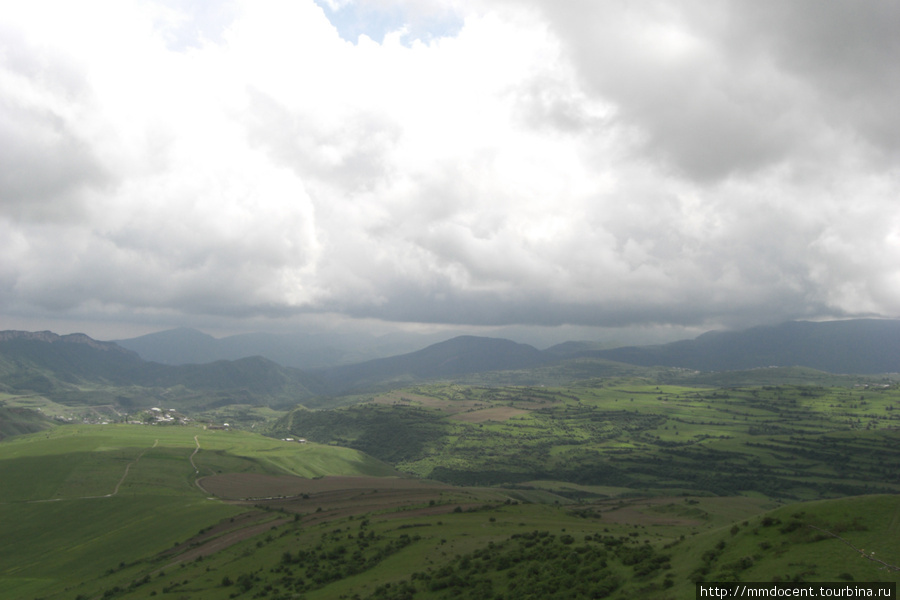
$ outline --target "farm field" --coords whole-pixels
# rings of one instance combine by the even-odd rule
[[[101,565],[104,570],[170,546],[192,532],[248,510],[244,507],[226,504],[202,488],[202,478],[222,473],[253,473],[272,476],[316,477],[324,475],[389,475],[394,472],[386,465],[350,449],[291,443],[240,431],[209,431],[194,427],[166,427],[123,425],[92,426],[68,425],[29,435],[11,437],[0,444],[0,598],[26,597],[93,575]]]
[[[379,599],[643,597],[667,600],[693,596],[693,581],[898,581],[898,573],[863,557],[853,548],[869,548],[890,566],[900,563],[900,500],[896,474],[900,460],[895,414],[900,398],[895,387],[851,389],[794,386],[724,389],[656,385],[636,380],[618,380],[558,388],[489,388],[455,384],[424,385],[373,396],[367,402],[334,410],[295,411],[275,422],[269,438],[250,431],[204,429],[193,425],[62,425],[0,441],[0,598],[62,600],[165,598]],[[284,441],[288,436],[327,443]]]
[[[536,479],[591,486],[625,488],[643,493],[761,494],[786,500],[802,500],[900,490],[900,392],[896,385],[838,388],[807,386],[775,386],[719,389],[647,384],[637,380],[612,380],[560,388],[540,387],[489,388],[454,384],[419,386],[372,397],[367,403],[329,411],[296,410],[276,422],[273,432],[356,448],[394,465],[399,471],[455,484],[523,486]],[[588,498],[592,492],[583,490],[570,497]]]
[[[229,518],[201,532],[170,550],[129,562],[67,591],[75,597],[145,598],[153,596],[208,599],[243,598],[422,598],[574,598],[587,597],[675,599],[693,596],[693,581],[843,581],[898,582],[898,573],[886,571],[825,531],[835,530],[859,548],[874,549],[887,560],[896,560],[900,507],[893,496],[867,496],[790,505],[765,511],[765,501],[742,498],[678,497],[637,498],[596,504],[562,505],[527,503],[503,498],[504,490],[437,491],[419,498],[414,505],[373,506],[363,501],[356,505],[333,493],[310,494],[313,503],[285,498],[255,503],[243,533],[218,547],[216,542],[228,536]],[[388,488],[376,487],[368,493],[380,495]]]

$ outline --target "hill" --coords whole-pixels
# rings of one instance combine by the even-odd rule
[[[346,334],[327,332],[294,333],[290,334],[248,333],[217,338],[191,328],[179,328],[116,341],[118,345],[137,353],[146,360],[172,365],[198,364],[224,360],[235,360],[252,356],[260,356],[286,367],[305,369],[317,369],[381,358],[411,351],[433,342],[445,339],[443,335],[424,335],[399,332],[378,336],[360,333]]]
[[[0,545],[0,596],[11,598],[136,600],[151,597],[221,600],[228,598],[359,598],[363,600],[434,600],[450,598],[592,598],[669,600],[694,596],[694,581],[825,582],[898,582],[898,571],[883,568],[900,563],[895,541],[900,533],[900,506],[895,495],[869,495],[778,506],[766,498],[689,495],[615,495],[574,500],[538,490],[460,487],[395,477],[376,461],[345,449],[268,439],[242,432],[205,431],[189,427],[65,427],[0,443],[0,476],[9,484],[0,489],[0,539],[14,539],[17,543]]]
[[[505,339],[470,336],[459,336],[452,339],[434,344],[416,352],[356,364],[320,370],[315,373],[327,384],[332,393],[345,393],[356,388],[364,388],[379,384],[441,379],[449,379],[474,373],[516,369],[526,369],[546,363],[548,359],[543,353],[529,345],[516,343]]]
[[[138,355],[110,342],[100,342],[82,334],[60,336],[51,332],[1,331],[0,337],[0,384],[8,391],[49,392],[58,387],[66,387],[83,381],[118,380],[125,374],[131,372],[143,362]]]
[[[270,479],[310,480],[321,476],[378,477],[394,475],[388,466],[353,450],[277,440],[246,432],[205,430],[199,427],[118,425],[98,426],[67,425],[33,435],[18,435],[0,444],[0,539],[16,541],[0,545],[0,598],[34,598],[53,592],[68,600],[77,596],[67,588],[96,580],[138,560],[159,555],[190,536],[223,520],[239,521],[229,528],[249,534],[270,529],[273,516],[252,507],[231,505],[212,498],[203,483],[232,472]],[[161,567],[173,561],[163,556]],[[256,493],[244,484],[248,496]]]
[[[78,403],[99,404],[117,403],[129,408],[148,407],[159,403],[161,399],[182,409],[229,404],[249,404],[290,406],[321,393],[322,387],[315,378],[301,371],[284,367],[260,357],[251,357],[233,361],[219,361],[207,364],[171,366],[142,360],[137,354],[110,342],[99,342],[81,334],[61,336],[48,332],[28,332],[0,331],[0,390],[9,393],[37,393],[66,404]]]
[[[685,340],[657,346],[625,347],[606,350],[577,352],[576,356],[590,356],[642,366],[669,366],[705,371],[720,371],[743,370],[775,366],[787,367],[802,366],[832,373],[857,373],[861,374],[892,373],[900,371],[900,320],[887,320],[862,319],[856,320],[821,322],[794,321],[772,326],[763,326],[735,332],[708,332],[692,340]]]
[[[20,407],[11,407],[0,401],[0,440],[9,437],[41,431],[55,426],[55,423],[38,412]]]
[[[272,425],[277,436],[300,436],[319,442],[352,447],[387,462],[403,472],[458,485],[523,485],[534,480],[552,480],[587,486],[612,486],[644,492],[681,492],[726,495],[750,493],[795,500],[880,492],[900,492],[896,427],[900,417],[900,386],[887,384],[846,388],[827,388],[799,385],[719,389],[658,385],[635,379],[596,380],[566,387],[481,387],[454,383],[424,384],[371,396],[368,402],[333,410],[293,410]]]

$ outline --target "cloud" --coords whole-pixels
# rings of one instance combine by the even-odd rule
[[[407,45],[420,41],[428,42],[443,37],[452,37],[457,34],[462,26],[461,7],[453,0],[444,0],[424,2],[417,0],[317,0],[317,4],[325,9],[329,19],[343,39],[356,44],[362,35],[381,44],[387,35],[393,35]]]
[[[79,118],[82,112],[91,108],[90,93],[82,71],[59,50],[52,50],[39,57],[37,49],[17,30],[0,26],[0,36],[7,41],[4,47],[4,70],[3,93],[0,97],[0,173],[0,207],[8,217],[26,220],[53,220],[77,218],[83,211],[79,197],[80,192],[108,184],[111,177],[95,154]]]
[[[900,315],[900,221],[896,209],[896,44],[887,26],[896,10],[889,2],[849,10],[836,3],[702,2],[615,3],[482,0],[463,3],[380,2],[246,1],[203,6],[175,2],[87,2],[48,19],[53,3],[30,5],[4,15],[0,67],[0,221],[0,299],[11,315],[232,323],[285,323],[323,314],[406,323],[491,326],[703,327],[866,314]],[[369,25],[372,12],[385,12],[412,26],[348,39],[334,16],[349,10]]]

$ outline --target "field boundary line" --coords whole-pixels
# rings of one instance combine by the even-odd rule
[[[196,477],[194,482],[197,487],[203,492],[208,495],[210,495],[210,492],[204,488],[200,482],[201,479],[199,469],[194,461],[195,455],[200,451],[201,447],[197,434],[194,438],[196,445],[194,452],[190,455],[189,459],[192,466],[194,468]]]
[[[124,474],[116,485],[114,491],[110,494],[103,496],[98,497],[111,497],[117,495],[119,491],[120,487],[127,477],[129,473],[130,467],[138,462],[148,450],[158,447],[159,439],[156,439],[151,447],[141,452],[132,462],[127,465]]]
[[[199,451],[201,447],[199,441],[198,436],[195,434],[194,438],[196,445],[195,449],[189,458],[191,464],[195,471],[195,474],[199,474],[199,470],[197,466],[194,461],[194,457]]]
[[[53,502],[69,500],[95,499],[112,497],[118,494],[120,487],[127,477],[131,467],[139,461],[148,450],[158,447],[159,439],[156,439],[150,448],[146,448],[132,461],[125,467],[125,470],[122,476],[117,483],[113,491],[109,494],[92,496],[85,496],[73,498],[56,498],[26,501],[26,503],[36,503]]]

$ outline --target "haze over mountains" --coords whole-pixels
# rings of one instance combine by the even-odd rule
[[[369,385],[452,378],[475,373],[496,371],[526,369],[558,361],[556,358],[526,344],[521,344],[504,339],[472,336],[459,336],[411,353],[387,358],[377,359],[358,364],[332,367],[317,372],[330,390],[339,393],[355,388],[364,388]]]
[[[693,339],[655,346],[627,347],[591,352],[578,352],[582,356],[594,356],[615,361],[644,366],[662,365],[705,371],[742,370],[771,366],[802,366],[832,373],[851,373],[870,374],[900,371],[900,320],[861,319],[857,320],[822,322],[793,321],[774,326],[762,326],[741,331],[725,332],[712,331]]]
[[[900,320],[856,320],[819,323],[793,322],[732,332],[710,332],[696,338],[662,345],[600,349],[590,342],[568,342],[543,350],[503,339],[461,335],[408,353],[342,365],[349,355],[336,349],[332,356],[315,345],[304,347],[303,340],[260,334],[218,340],[194,330],[175,330],[116,343],[99,342],[81,334],[59,336],[50,332],[0,332],[0,383],[5,391],[17,393],[75,393],[84,384],[141,388],[141,393],[118,395],[119,402],[139,402],[138,398],[159,397],[175,387],[204,406],[232,403],[284,405],[371,388],[436,379],[451,379],[478,373],[528,369],[551,365],[563,365],[572,360],[614,361],[631,365],[675,367],[701,371],[745,370],[773,366],[802,366],[832,373],[876,374],[900,371]],[[290,366],[316,354],[316,368],[299,369]],[[231,360],[217,359],[226,354]]]
[[[643,366],[671,366],[703,371],[740,370],[772,366],[804,366],[832,373],[876,373],[900,371],[900,320],[857,319],[842,321],[818,322],[793,321],[772,326],[761,326],[739,331],[710,331],[694,339],[656,345],[603,348],[598,343],[574,341],[554,345],[542,351],[526,344],[501,344],[481,336],[457,336],[451,345],[444,334],[429,335],[400,333],[384,336],[247,334],[217,338],[193,329],[180,328],[115,342],[120,346],[137,353],[145,360],[172,365],[199,364],[259,355],[283,366],[317,371],[325,369],[329,377],[356,372],[366,380],[379,370],[390,374],[399,369],[408,369],[425,377],[441,377],[470,372],[526,368],[569,358],[590,357]]]
[[[142,406],[159,403],[173,395],[177,397],[181,408],[235,404],[292,405],[325,392],[315,378],[303,371],[284,367],[259,356],[191,365],[167,365],[142,359],[139,355],[112,342],[100,342],[81,334],[60,336],[48,331],[40,332],[0,331],[0,391],[12,393],[35,393],[73,401],[92,399],[94,404],[106,401],[127,406]]]
[[[178,328],[116,341],[118,345],[138,353],[146,360],[175,365],[207,363],[219,360],[231,360],[258,355],[288,367],[311,369],[348,364],[410,352],[447,338],[448,334],[417,334],[398,332],[383,335],[327,333],[289,334],[251,333],[217,338],[192,328]]]

